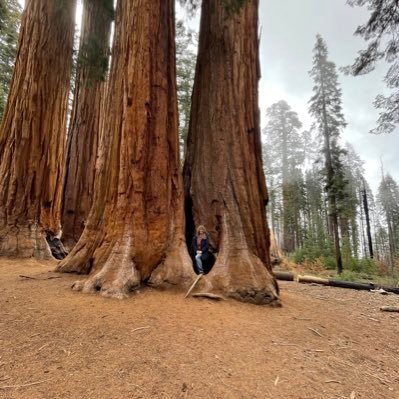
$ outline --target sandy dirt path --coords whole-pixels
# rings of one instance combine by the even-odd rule
[[[55,263],[28,261],[0,260],[0,398],[15,399],[46,399],[71,398],[120,399],[124,398],[217,399],[283,398],[302,399],[370,399],[399,398],[399,314],[379,312],[381,305],[399,306],[399,296],[285,282],[280,283],[283,308],[260,307],[231,301],[215,302],[208,299],[183,298],[183,294],[144,289],[123,301],[107,299],[98,296],[73,292],[69,287],[79,276],[51,273]],[[37,279],[20,278],[20,275],[32,276]]]

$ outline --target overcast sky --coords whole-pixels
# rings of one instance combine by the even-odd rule
[[[358,50],[364,47],[364,40],[352,35],[357,26],[368,20],[368,13],[366,9],[349,7],[344,0],[260,0],[261,56],[262,77],[259,90],[263,126],[265,122],[265,109],[276,101],[284,98],[298,114],[305,127],[309,127],[311,123],[308,113],[308,101],[311,96],[313,85],[308,73],[312,66],[312,53],[317,33],[321,34],[328,46],[330,59],[339,67],[351,64]],[[366,177],[375,191],[379,183],[381,175],[380,157],[382,157],[385,171],[390,172],[396,181],[399,182],[398,152],[399,144],[399,129],[389,135],[370,135],[369,130],[375,127],[379,112],[373,108],[372,103],[378,93],[388,93],[382,81],[388,65],[382,65],[371,74],[359,77],[344,76],[340,73],[339,80],[343,94],[343,109],[348,125],[342,135],[344,140],[350,142],[365,162]]]

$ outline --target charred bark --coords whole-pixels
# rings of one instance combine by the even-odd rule
[[[374,256],[373,247],[371,235],[371,231],[370,220],[368,203],[367,192],[364,184],[364,187],[362,191],[362,197],[364,210],[365,214],[366,224],[367,237],[368,241],[369,255],[372,260]]]
[[[208,230],[211,242],[218,253],[216,262],[211,272],[202,278],[197,287],[201,292],[216,292],[244,301],[262,304],[278,302],[278,287],[271,271],[269,248],[269,230],[266,222],[265,209],[267,194],[262,166],[258,98],[259,65],[258,60],[258,0],[247,1],[238,13],[230,15],[219,0],[203,0],[202,5],[198,58],[193,92],[191,116],[188,138],[187,153],[184,169],[187,227],[203,223]],[[193,231],[187,228],[187,237],[191,240]]]
[[[67,143],[66,168],[64,184],[62,211],[62,239],[67,248],[71,249],[77,242],[83,230],[90,211],[93,199],[95,168],[98,150],[101,108],[105,92],[106,64],[108,63],[110,34],[112,18],[112,0],[108,0],[108,7],[94,0],[85,0],[82,19],[82,31],[78,61],[78,73],[77,73],[73,107]]]
[[[71,68],[75,9],[75,0],[59,2],[52,0],[28,0],[22,18],[18,52],[7,104],[0,130],[0,256],[50,258],[52,253],[46,239],[55,246],[53,239],[60,233],[60,211],[68,94]]]
[[[101,291],[101,295],[121,298],[145,282],[157,286],[188,285],[194,275],[184,239],[184,217],[182,179],[180,173],[174,44],[174,0],[120,0],[117,7],[115,36],[103,132],[100,136],[99,173],[96,177],[94,202],[86,226],[80,239],[68,257],[58,265],[58,270],[65,272],[90,273],[88,280],[75,283],[75,288],[87,292]]]

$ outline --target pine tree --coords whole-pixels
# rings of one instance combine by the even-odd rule
[[[392,90],[392,94],[387,97],[383,95],[378,95],[375,100],[374,104],[376,108],[381,110],[377,125],[371,132],[376,134],[393,132],[399,122],[399,4],[398,0],[347,0],[348,4],[355,6],[367,7],[370,12],[370,17],[368,21],[357,28],[354,35],[361,36],[367,43],[367,48],[361,51],[352,66],[345,69],[355,76],[368,73],[374,70],[375,66],[383,59],[391,65],[387,72],[384,80],[388,89]]]
[[[190,110],[191,106],[191,97],[194,80],[195,71],[197,39],[195,33],[189,31],[184,25],[183,21],[177,21],[176,26],[176,63],[177,93],[178,99],[179,121],[180,155],[183,160],[185,156],[187,135],[188,134]]]
[[[281,187],[283,230],[283,236],[282,249],[287,252],[292,252],[297,245],[299,233],[299,222],[300,214],[299,207],[301,203],[299,196],[300,192],[300,182],[302,175],[299,168],[303,164],[304,158],[304,145],[299,130],[302,125],[296,112],[292,111],[287,102],[282,100],[274,104],[266,110],[268,121],[267,125],[263,131],[265,138],[267,156],[270,167],[268,174],[275,170],[275,178],[281,181]]]
[[[378,189],[377,200],[379,207],[382,220],[381,224],[386,229],[389,248],[389,263],[393,268],[395,259],[399,258],[399,187],[397,183],[390,174],[386,174],[383,178]]]
[[[18,36],[21,14],[21,8],[17,0],[0,0],[0,121],[1,121],[7,99],[8,92],[11,80],[17,50]]]
[[[341,159],[343,154],[339,141],[340,131],[347,125],[342,112],[341,97],[341,91],[338,84],[338,78],[335,63],[328,61],[328,53],[326,45],[320,35],[317,35],[316,44],[314,48],[313,67],[309,74],[314,80],[313,95],[309,102],[310,106],[309,108],[310,114],[314,117],[321,141],[321,148],[324,158],[324,164],[325,188],[328,200],[329,214],[329,229],[333,237],[335,250],[337,273],[342,273],[342,262],[339,231],[339,208],[338,202],[343,195],[345,184]]]

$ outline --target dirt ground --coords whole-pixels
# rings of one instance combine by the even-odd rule
[[[280,281],[282,308],[261,307],[231,301],[215,302],[209,299],[185,298],[181,294],[144,289],[123,302],[75,292],[69,288],[78,276],[51,273],[54,263],[2,260],[0,266],[0,399],[73,398],[117,399],[122,398],[220,399],[277,398],[309,399],[358,398],[399,398],[399,313],[386,313],[379,310],[382,305],[399,305],[399,296],[300,284]],[[38,279],[26,279],[19,275],[33,276]]]

